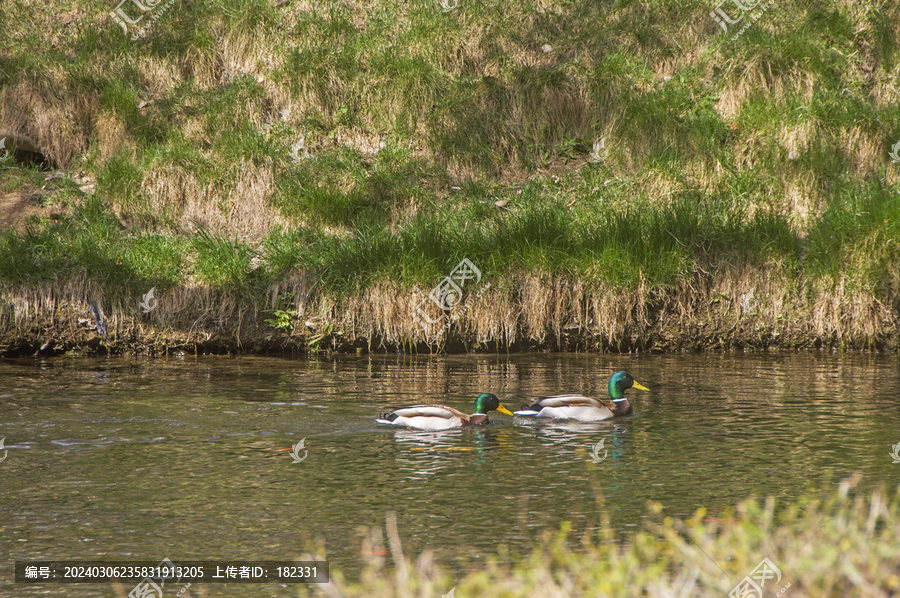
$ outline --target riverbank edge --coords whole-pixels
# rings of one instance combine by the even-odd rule
[[[900,297],[878,297],[865,290],[853,290],[841,280],[829,285],[803,282],[776,271],[744,267],[713,276],[700,272],[673,285],[624,289],[587,284],[558,275],[526,274],[490,281],[466,290],[451,309],[443,311],[428,297],[429,289],[405,289],[393,282],[377,283],[354,294],[337,296],[321,289],[313,275],[295,274],[256,293],[218,289],[205,286],[177,286],[148,293],[110,293],[88,278],[38,287],[0,287],[0,356],[83,354],[211,354],[232,353],[256,354],[400,352],[411,353],[524,352],[536,350],[601,352],[671,352],[694,350],[832,349],[894,351],[900,349]]]

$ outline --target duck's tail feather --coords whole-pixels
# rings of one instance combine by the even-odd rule
[[[387,412],[379,415],[376,419],[377,423],[389,424],[393,424],[398,417],[397,413],[391,412]]]

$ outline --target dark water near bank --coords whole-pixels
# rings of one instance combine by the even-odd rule
[[[662,503],[670,516],[685,517],[703,504],[713,518],[720,509],[752,495],[796,496],[809,487],[828,489],[852,472],[862,473],[862,487],[900,485],[900,464],[891,463],[890,446],[900,441],[900,362],[896,355],[776,355],[606,356],[565,354],[461,357],[362,357],[313,362],[273,358],[127,358],[0,362],[0,432],[9,455],[0,464],[0,555],[0,595],[116,596],[110,585],[30,586],[12,583],[12,562],[27,559],[181,560],[292,559],[321,542],[332,565],[352,574],[359,565],[363,528],[384,525],[386,512],[395,511],[407,556],[429,549],[462,579],[480,558],[506,546],[512,554],[527,552],[543,531],[569,519],[579,531],[596,528],[601,494],[612,526],[623,532],[640,527],[648,499]],[[637,414],[611,422],[575,425],[541,424],[495,415],[486,428],[438,433],[413,432],[374,424],[373,417],[390,406],[439,401],[469,410],[476,394],[490,390],[515,409],[521,398],[569,390],[605,396],[608,375],[625,368],[652,392],[630,392]],[[210,586],[215,596],[297,596],[297,589],[252,585]],[[303,438],[309,455],[295,464],[286,449]],[[604,460],[594,464],[589,450],[602,439]]]

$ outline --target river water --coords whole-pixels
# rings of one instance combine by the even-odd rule
[[[661,503],[669,515],[685,518],[704,505],[711,516],[749,496],[795,497],[807,490],[827,490],[849,474],[861,473],[863,487],[900,485],[900,467],[889,454],[900,438],[900,362],[896,355],[728,354],[619,356],[564,354],[417,357],[376,355],[316,361],[270,357],[72,358],[0,361],[0,433],[7,455],[0,464],[0,551],[6,558],[0,578],[0,596],[116,596],[111,585],[29,585],[12,583],[14,560],[290,560],[319,545],[332,565],[352,577],[361,565],[360,549],[367,528],[384,527],[387,512],[395,512],[406,555],[433,550],[439,562],[462,578],[488,555],[526,554],[543,532],[569,520],[578,531],[596,529],[603,507],[613,528],[623,533],[640,528],[648,499]],[[418,432],[376,424],[373,419],[388,408],[424,402],[445,403],[470,412],[475,395],[493,391],[513,410],[533,396],[573,391],[605,397],[609,374],[624,368],[651,391],[630,391],[635,415],[593,424],[541,423],[494,414],[488,426],[440,433]],[[214,596],[298,596],[295,587],[233,585],[209,587]],[[298,463],[287,450],[303,440]]]

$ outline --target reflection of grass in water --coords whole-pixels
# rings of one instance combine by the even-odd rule
[[[411,446],[408,450],[415,451],[461,451],[465,452],[474,451],[479,451],[486,450],[471,446]]]
[[[848,498],[849,483],[842,483],[838,492],[824,498],[810,496],[776,508],[775,500],[748,500],[714,518],[702,507],[686,522],[663,515],[661,505],[650,503],[645,531],[636,532],[621,544],[606,522],[598,538],[576,537],[567,523],[557,532],[546,531],[537,542],[531,555],[506,555],[498,562],[472,563],[472,573],[455,580],[425,552],[417,561],[403,555],[395,519],[387,519],[388,552],[380,529],[364,535],[363,552],[366,568],[359,583],[344,582],[339,571],[332,567],[333,587],[326,590],[329,595],[352,597],[440,596],[455,586],[455,596],[516,597],[678,595],[722,598],[767,557],[780,571],[781,579],[767,579],[764,589],[768,596],[788,585],[795,595],[838,596],[865,596],[900,592],[900,578],[896,570],[900,549],[896,539],[900,533],[900,492],[888,499],[880,490]],[[382,557],[391,552],[393,567]],[[300,596],[310,596],[309,590],[300,590]]]

